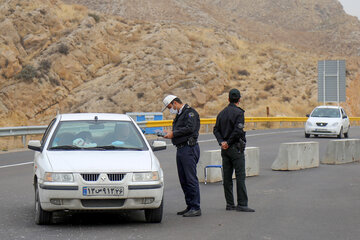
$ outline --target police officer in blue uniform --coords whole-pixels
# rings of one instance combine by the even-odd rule
[[[239,107],[239,104],[241,96],[239,90],[235,89],[231,89],[229,93],[229,105],[220,112],[217,117],[213,132],[221,148],[221,152],[223,169],[223,184],[226,203],[226,210],[235,210],[243,212],[254,212],[256,211],[248,207],[248,200],[247,191],[245,183],[245,179],[246,175],[245,170],[245,158],[244,153],[246,142],[245,131],[243,130],[244,126],[244,110]],[[234,203],[233,190],[233,183],[232,176],[235,169],[237,196],[237,207]]]
[[[164,106],[163,111],[167,108],[169,109],[171,113],[176,114],[174,121],[173,119],[172,131],[170,131],[163,137],[170,139],[177,149],[176,158],[177,167],[179,179],[184,194],[187,207],[183,211],[177,212],[177,215],[181,215],[184,217],[194,217],[201,216],[200,201],[200,195],[199,184],[197,176],[196,166],[199,160],[200,154],[200,150],[197,141],[199,135],[200,123],[199,114],[187,104],[183,104],[181,100],[176,95],[169,95],[163,99]]]

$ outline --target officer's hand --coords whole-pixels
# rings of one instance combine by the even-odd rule
[[[167,134],[163,137],[165,138],[172,139],[174,136],[172,131],[171,131],[167,132]]]
[[[221,148],[225,150],[228,149],[229,146],[228,145],[226,141],[225,141],[221,143]]]

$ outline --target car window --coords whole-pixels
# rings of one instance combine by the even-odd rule
[[[134,122],[126,121],[99,121],[91,120],[89,121],[64,121],[59,123],[57,128],[52,137],[49,147],[50,150],[61,149],[73,150],[84,149],[95,149],[112,150],[121,149],[148,150],[143,138],[133,123]]]
[[[315,117],[330,118],[340,118],[340,113],[339,109],[331,108],[317,108],[312,112],[311,117]]]
[[[343,117],[347,117],[347,115],[344,109],[341,109]]]
[[[40,143],[41,143],[42,148],[43,147],[45,143],[47,138],[48,138],[50,131],[56,120],[57,119],[53,119],[48,126],[45,131]]]

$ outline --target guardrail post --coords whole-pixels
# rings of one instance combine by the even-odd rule
[[[22,135],[22,140],[24,148],[26,147],[26,135]]]

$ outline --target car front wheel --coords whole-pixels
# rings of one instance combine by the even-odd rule
[[[36,187],[35,192],[35,223],[39,225],[46,225],[51,223],[52,216],[52,212],[44,211],[41,206],[40,202],[39,191],[38,187]]]
[[[305,132],[305,138],[309,138],[310,136],[310,134],[306,134]]]
[[[341,139],[343,134],[343,130],[341,127],[339,134],[337,136],[338,139]]]
[[[159,207],[154,209],[145,209],[145,216],[146,222],[151,223],[160,223],[162,221],[163,211],[163,198]]]
[[[344,133],[344,138],[348,138],[349,136],[349,129],[348,132]]]

